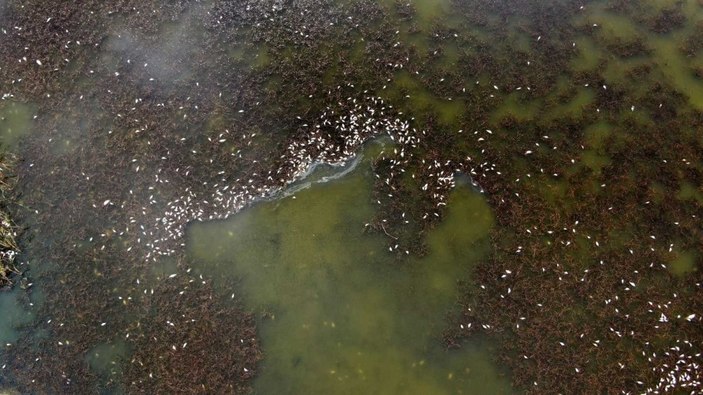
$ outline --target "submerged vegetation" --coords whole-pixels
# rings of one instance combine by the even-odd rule
[[[28,393],[86,393],[99,391],[219,393],[248,392],[267,348],[259,338],[270,314],[260,320],[242,300],[242,282],[229,278],[227,296],[215,289],[216,276],[191,270],[207,258],[185,255],[182,226],[232,214],[292,180],[285,177],[316,160],[348,159],[371,135],[369,125],[402,125],[403,138],[373,159],[375,210],[367,212],[365,231],[387,238],[388,270],[412,267],[433,250],[426,245],[431,230],[444,220],[448,196],[458,180],[467,179],[484,195],[497,221],[490,231],[489,255],[456,282],[456,306],[442,323],[445,343],[451,350],[480,334],[499,346],[495,360],[511,372],[516,390],[537,393],[701,391],[703,252],[703,63],[700,1],[516,1],[512,0],[430,1],[181,1],[63,2],[48,8],[45,1],[0,1],[0,79],[1,100],[22,109],[12,121],[30,130],[13,149],[23,159],[11,166],[18,175],[14,204],[1,208],[26,230],[20,241],[35,284],[18,301],[38,318],[22,326],[21,339],[4,344],[0,354],[0,385]],[[244,192],[236,203],[222,198],[233,191]],[[13,224],[3,220],[3,234],[15,236]],[[14,239],[4,239],[8,249],[16,250]]]
[[[0,290],[12,286],[13,282],[11,278],[17,271],[15,264],[15,257],[19,252],[19,248],[16,241],[17,234],[15,226],[7,211],[6,205],[10,202],[13,186],[15,182],[12,172],[12,168],[14,165],[14,159],[9,153],[0,153]]]

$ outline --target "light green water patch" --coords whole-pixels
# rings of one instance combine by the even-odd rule
[[[507,31],[507,43],[513,48],[511,49],[529,54],[534,52],[533,44],[535,43],[533,38],[524,31],[521,27],[530,25],[531,21],[517,15],[513,15],[507,23],[502,21],[498,15],[488,15],[487,18],[491,21],[491,25],[504,27]]]
[[[624,122],[640,126],[638,127],[647,128],[656,127],[655,121],[651,118],[651,113],[640,107],[636,107],[635,111],[631,111],[631,106],[626,105],[630,103],[623,103],[623,107],[620,114],[620,119]],[[633,100],[633,105],[635,102]]]
[[[677,198],[681,200],[696,200],[699,204],[703,204],[703,188],[697,187],[691,183],[684,181],[686,182],[682,182],[679,190],[677,194]]]
[[[641,56],[625,58],[610,56],[601,74],[607,85],[626,85],[634,97],[639,96],[646,91],[651,84],[650,78],[655,78],[660,77],[657,75],[650,75],[645,78],[637,78],[633,76],[633,70],[639,67],[654,66],[653,60],[648,56]]]
[[[691,59],[691,67],[695,74],[696,69],[697,70],[701,70],[701,78],[703,78],[703,51],[701,51],[695,57]]]
[[[671,35],[661,38],[657,37],[652,39],[652,46],[656,52],[655,60],[664,75],[676,90],[688,97],[691,105],[699,111],[703,111],[703,80],[695,75],[690,65],[690,60],[685,58],[678,49],[678,42],[677,35]]]
[[[572,69],[577,72],[581,72],[592,71],[596,69],[604,58],[603,52],[589,37],[579,37],[574,40],[578,51],[578,56],[574,57],[572,61]]]
[[[696,23],[701,20],[699,17],[703,16],[703,6],[700,1],[694,0],[685,0],[683,8],[685,14],[690,18],[688,22],[691,23]]]
[[[452,0],[437,0],[433,1],[419,0],[410,1],[413,5],[415,9],[417,18],[421,21],[427,23],[448,13],[451,9]]]
[[[501,104],[491,115],[491,122],[494,124],[506,117],[513,117],[519,121],[528,121],[534,119],[538,113],[542,105],[541,101],[533,100],[529,101],[523,100],[523,94],[519,92],[510,93]]]
[[[486,254],[487,235],[493,224],[493,215],[482,196],[465,187],[451,195],[446,220],[426,238],[431,252],[423,259],[410,258],[400,265],[387,248],[387,239],[384,235],[366,233],[364,224],[376,211],[372,198],[373,175],[366,160],[344,178],[301,191],[285,199],[257,204],[226,221],[194,225],[189,229],[187,245],[197,271],[214,278],[215,286],[227,293],[225,285],[236,281],[247,306],[262,317],[259,327],[265,358],[254,385],[255,393],[268,394],[497,394],[510,392],[509,382],[490,361],[491,354],[487,346],[476,341],[457,351],[445,351],[440,340],[446,314],[452,307],[458,292],[456,280],[467,275],[471,266]]]
[[[546,178],[546,176],[542,183],[540,184],[538,189],[545,200],[551,205],[555,207],[559,207],[563,211],[570,211],[571,201],[568,197],[568,195],[570,188],[568,181]]]
[[[402,103],[405,110],[420,120],[424,120],[433,114],[443,126],[452,128],[456,126],[465,109],[465,104],[463,100],[456,99],[450,100],[443,98],[439,98],[427,90],[420,81],[404,70],[398,72],[395,77],[392,84],[385,92],[397,103]]]
[[[682,277],[692,272],[696,271],[696,261],[698,258],[698,254],[693,251],[685,251],[677,253],[675,257],[670,263],[668,267],[670,272],[674,275],[678,277]]]
[[[435,100],[434,107],[439,115],[439,120],[444,126],[451,127],[455,126],[458,122],[465,109],[465,104],[463,100]]]
[[[415,47],[416,51],[421,55],[424,56],[428,54],[430,50],[430,38],[428,34],[419,29],[419,27],[411,21],[398,21],[397,41],[408,47]]]
[[[611,159],[607,156],[598,153],[592,150],[587,150],[582,153],[581,159],[585,166],[592,170],[596,174],[600,174],[602,169],[607,166],[611,165]]]
[[[583,235],[579,234],[574,236],[574,246],[567,251],[566,260],[561,263],[567,271],[575,272],[579,272],[592,266],[597,262],[593,257],[594,253],[595,243],[594,239],[590,239]],[[581,232],[588,231],[587,229],[581,229]]]
[[[19,328],[23,325],[30,323],[34,316],[32,312],[24,308],[19,299],[19,292],[26,292],[18,287],[16,287],[10,292],[0,292],[0,325],[0,347],[3,349],[6,343],[14,343],[20,336]]]
[[[652,58],[646,53],[650,46],[650,35],[634,21],[628,17],[616,14],[606,9],[607,3],[590,4],[585,14],[578,23],[594,30],[595,43],[589,39],[580,38],[575,41],[579,49],[579,57],[574,59],[573,63],[575,71],[579,69],[579,64],[583,64],[582,69],[591,70],[599,66],[601,60],[607,59],[607,66],[601,73],[607,84],[627,84],[630,89],[641,92],[640,86],[647,87],[638,80],[638,84],[632,84],[630,74],[633,69],[648,64],[652,64]],[[629,51],[624,47],[632,47],[635,52],[640,44],[644,50],[641,54],[634,53],[630,56],[621,56],[606,49],[607,46],[614,46],[610,49],[623,47],[624,52]]]
[[[666,186],[661,183],[656,181],[651,181],[649,187],[649,200],[656,204],[661,204],[669,195],[670,197],[669,191]]]
[[[673,8],[683,1],[679,0],[647,0],[646,5],[655,13],[659,13],[664,10]],[[687,3],[695,3],[695,1],[690,1]]]
[[[100,108],[100,104],[96,100],[86,99],[79,102],[67,105],[62,113],[56,113],[52,114],[53,119],[49,121],[56,123],[55,134],[51,137],[51,141],[47,141],[48,151],[50,155],[57,157],[75,154],[86,141],[92,130],[101,130],[106,136],[108,130],[111,130],[111,125]],[[77,83],[87,83],[88,77],[78,81]],[[127,130],[116,131],[118,132],[127,133]]]
[[[155,279],[159,279],[167,277],[170,275],[178,272],[177,263],[176,259],[163,258],[156,263],[150,266],[149,274]]]
[[[88,352],[86,357],[86,361],[93,371],[99,375],[105,380],[109,380],[110,377],[118,375],[121,373],[122,362],[126,361],[130,353],[128,345],[123,341],[119,341],[112,343],[105,343],[98,345]]]
[[[400,41],[411,47],[415,47],[418,52],[423,55],[427,55],[430,50],[430,45],[429,40],[427,34],[422,32],[410,31],[411,32],[401,33],[399,36]]]
[[[607,140],[613,132],[613,126],[605,121],[600,121],[596,123],[591,125],[590,125],[585,129],[584,133],[586,142],[588,146],[596,150],[603,148]]]
[[[441,18],[446,23],[446,17],[450,12],[452,8],[452,0],[435,0],[431,1],[421,0],[409,0],[403,3],[410,4],[415,10],[413,22],[417,24],[420,29],[427,31],[431,28],[434,23],[439,22]],[[381,2],[391,8],[395,7],[396,1],[394,0],[381,0]]]
[[[251,65],[255,68],[259,70],[266,68],[270,64],[271,60],[268,49],[265,47],[260,47],[257,53],[253,57],[251,61]]]
[[[266,43],[237,43],[227,47],[227,53],[231,59],[242,65],[252,68],[263,68],[271,62],[269,49]],[[249,29],[243,28],[239,33],[243,35],[249,32]]]
[[[650,79],[663,78],[677,90],[688,97],[692,106],[699,110],[703,110],[703,80],[695,76],[691,63],[693,59],[685,58],[679,50],[681,44],[686,37],[692,33],[696,22],[703,18],[701,7],[696,5],[694,0],[684,3],[683,10],[688,19],[684,27],[668,34],[659,34],[643,32],[630,18],[619,16],[605,10],[606,3],[594,4],[589,7],[586,19],[589,24],[598,23],[598,36],[605,42],[612,42],[613,38],[625,42],[631,42],[637,39],[646,40],[647,47],[655,51],[649,60],[656,66],[659,75],[650,77]],[[622,82],[628,67],[634,64],[613,65],[613,59],[609,59],[609,67],[603,75],[609,83]],[[672,6],[667,2],[651,3],[655,9]],[[645,85],[641,79],[632,88]]]
[[[548,114],[548,118],[555,119],[560,119],[565,117],[580,118],[586,107],[593,103],[595,96],[594,90],[590,87],[580,87],[576,89],[576,93],[566,102],[553,107]]]
[[[457,14],[452,12],[452,0],[437,0],[433,1],[417,0],[402,2],[411,6],[414,10],[414,15],[409,21],[398,21],[400,28],[398,37],[399,41],[407,45],[416,47],[421,54],[426,54],[430,50],[431,34],[430,34],[435,26],[441,26],[447,28],[458,28],[463,22],[462,18]],[[395,9],[398,2],[394,0],[383,0],[380,2],[390,9]]]
[[[15,147],[19,140],[29,132],[31,127],[33,110],[31,105],[10,101],[2,101],[0,104],[0,143],[11,148]]]
[[[598,30],[597,35],[606,42],[612,41],[613,38],[621,41],[630,42],[637,39],[640,34],[640,30],[636,23],[627,17],[615,14],[604,9],[605,4],[594,4],[588,7],[587,20],[589,24],[597,24]]]
[[[323,86],[330,86],[334,85],[335,81],[338,81],[340,77],[340,67],[336,64],[330,64],[324,72],[322,79]]]
[[[460,58],[460,53],[461,53],[456,41],[448,41],[442,44],[442,56],[437,59],[433,64],[443,69],[450,70],[456,68],[458,62]]]
[[[245,47],[243,46],[235,46],[228,49],[228,54],[230,58],[236,61],[240,62],[244,61],[247,57],[247,51]]]

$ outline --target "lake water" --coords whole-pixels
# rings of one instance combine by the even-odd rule
[[[230,291],[225,284],[237,283],[244,292],[245,304],[261,318],[259,326],[266,357],[254,386],[256,393],[415,393],[511,393],[509,381],[500,368],[492,364],[490,345],[478,339],[460,351],[447,352],[441,342],[442,322],[456,299],[457,279],[468,276],[473,264],[485,255],[488,232],[494,223],[490,209],[481,195],[465,186],[452,195],[446,220],[428,236],[430,254],[422,259],[414,259],[400,266],[386,250],[385,237],[365,232],[364,221],[374,212],[370,155],[355,170],[342,179],[312,187],[280,200],[258,204],[228,220],[194,226],[189,231],[188,244],[198,272],[213,277],[216,283],[223,279],[220,293]]]
[[[73,393],[444,394],[697,392],[701,390],[703,215],[703,6],[701,0],[595,1],[551,0],[537,3],[519,0],[435,1],[199,1],[191,3],[137,2],[51,5],[0,0],[0,146],[18,156],[15,191],[0,202],[22,230],[14,288],[0,293],[0,393]]]

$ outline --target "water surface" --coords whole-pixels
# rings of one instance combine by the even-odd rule
[[[447,219],[426,237],[431,252],[425,257],[398,264],[395,254],[388,251],[386,237],[367,233],[364,221],[371,218],[376,208],[371,197],[373,176],[368,156],[353,173],[341,179],[314,186],[279,201],[260,203],[227,220],[193,226],[189,233],[188,245],[198,270],[213,277],[224,294],[232,283],[239,284],[245,296],[245,302],[260,318],[260,331],[266,358],[254,385],[255,393],[416,394],[467,394],[510,393],[509,380],[492,364],[490,347],[478,339],[461,350],[447,351],[441,341],[444,318],[456,299],[458,278],[466,278],[473,264],[486,255],[486,237],[493,224],[492,214],[482,195],[463,186],[451,196]]]

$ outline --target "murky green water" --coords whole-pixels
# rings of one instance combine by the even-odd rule
[[[18,298],[20,292],[5,292],[0,294],[0,311],[2,311],[2,320],[0,320],[0,344],[5,344],[14,342],[21,336],[18,330],[22,325],[27,324],[33,319],[33,315],[31,311],[27,311]]]
[[[459,351],[447,351],[441,343],[442,322],[456,298],[458,278],[465,278],[474,263],[486,255],[486,235],[494,223],[491,212],[481,194],[462,187],[452,195],[446,221],[429,235],[430,255],[398,266],[382,235],[365,233],[364,221],[371,217],[375,209],[371,193],[373,176],[368,156],[353,173],[339,180],[317,185],[279,201],[260,203],[226,221],[195,225],[189,232],[188,247],[199,271],[215,278],[224,294],[228,292],[226,285],[240,279],[246,302],[260,317],[262,342],[266,357],[254,386],[256,392],[263,394],[360,394],[454,394],[510,393],[509,380],[492,364],[490,347],[478,340]]]
[[[0,105],[0,144],[9,147],[15,147],[19,140],[29,132],[32,120],[32,108],[28,105],[11,101],[3,101]]]
[[[553,1],[569,13],[569,21],[553,15],[527,21],[551,10],[528,2],[488,2],[474,9],[462,2],[413,0],[406,16],[401,1],[379,0],[382,16],[367,23],[317,21],[311,31],[270,14],[271,26],[243,26],[243,30],[262,30],[253,35],[218,36],[208,16],[226,2],[206,1],[177,11],[145,41],[137,22],[116,18],[84,66],[70,58],[68,69],[85,67],[79,80],[64,80],[72,105],[52,103],[48,116],[14,96],[0,102],[0,145],[14,149],[29,140],[20,166],[31,181],[21,187],[21,216],[36,215],[46,231],[28,239],[22,268],[35,284],[30,292],[0,293],[0,343],[13,347],[37,327],[34,340],[56,333],[52,345],[80,344],[79,365],[96,374],[105,391],[127,392],[122,375],[132,360],[141,327],[164,312],[151,304],[153,291],[172,277],[214,282],[219,296],[235,305],[243,297],[245,307],[255,313],[265,359],[252,369],[254,391],[261,394],[511,394],[511,372],[496,363],[498,345],[473,332],[460,350],[447,350],[441,338],[462,294],[457,282],[472,279],[472,268],[503,247],[511,252],[530,245],[532,260],[504,254],[495,263],[514,274],[521,292],[504,299],[505,283],[493,284],[485,300],[505,299],[506,314],[483,314],[500,325],[486,332],[495,340],[518,339],[519,347],[499,355],[512,366],[548,366],[549,383],[558,386],[561,376],[576,380],[620,357],[602,357],[598,344],[622,345],[626,352],[651,346],[649,327],[659,326],[658,317],[639,317],[646,301],[667,306],[668,300],[699,292],[700,284],[646,289],[650,269],[636,266],[638,260],[649,263],[681,283],[700,275],[702,253],[689,230],[663,231],[665,222],[697,223],[703,199],[700,181],[701,158],[679,152],[700,152],[703,143],[697,127],[703,107],[703,50],[687,54],[681,46],[702,29],[703,5],[700,0],[658,0],[630,3]],[[423,135],[401,183],[416,192],[440,172],[427,164],[441,162],[450,174],[459,165],[496,184],[492,202],[521,215],[511,202],[529,212],[518,225],[507,218],[499,229],[485,197],[465,185],[455,189],[437,227],[423,236],[430,250],[424,258],[388,250],[394,232],[366,231],[378,208],[372,163],[380,148],[370,143],[355,169],[339,177],[339,169],[319,168],[280,199],[259,202],[224,221],[207,222],[207,203],[201,221],[188,226],[186,246],[190,262],[168,257],[146,264],[137,250],[160,233],[158,218],[168,222],[165,205],[177,199],[211,199],[213,189],[246,185],[246,179],[266,171],[279,144],[311,131],[310,125],[346,96],[351,100],[369,95],[380,97]],[[654,32],[650,22],[663,10],[679,6],[685,21],[664,32]],[[575,314],[533,307],[541,285],[546,301],[560,303],[554,295],[574,296]],[[49,284],[68,302],[38,317],[42,287]],[[551,358],[549,347],[577,332],[588,333],[570,343],[583,345],[576,354]],[[524,317],[553,330],[533,343],[513,323]],[[637,284],[643,298],[611,312],[609,300],[627,299],[623,284]],[[623,316],[633,317],[633,339],[615,338],[608,321],[621,322]],[[657,251],[658,257],[605,257],[599,254],[626,248]],[[694,339],[698,333],[682,325],[660,336],[669,340]],[[577,248],[543,255],[533,235],[541,234],[546,245],[571,245]],[[624,272],[610,279],[610,270],[588,277],[605,260]],[[427,196],[393,196],[410,211]],[[669,197],[686,209],[656,217]],[[522,389],[543,378],[516,374]],[[165,355],[176,348],[155,341],[150,347]],[[304,36],[309,33],[312,40],[277,41],[279,35]],[[222,51],[232,61],[205,68]],[[222,23],[253,20],[233,12]],[[687,318],[693,304],[684,304],[676,314]],[[377,66],[373,60],[388,55],[392,65]],[[328,3],[330,8],[355,5],[353,0]],[[567,270],[581,278],[567,286]],[[546,278],[553,263],[559,281]],[[192,289],[165,288],[175,296]],[[0,374],[0,387],[15,383]],[[653,369],[643,361],[637,374]],[[33,57],[25,65],[41,70]],[[589,323],[587,315],[607,318]],[[350,90],[350,80],[365,88]],[[214,50],[204,54],[199,51],[210,44]],[[292,111],[281,116],[279,104]],[[256,80],[257,90],[242,81]],[[201,389],[198,377],[188,384]],[[659,377],[644,377],[649,386]]]

